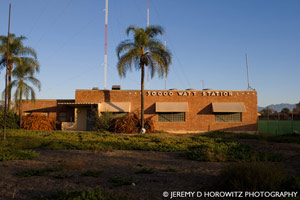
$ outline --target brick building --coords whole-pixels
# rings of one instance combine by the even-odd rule
[[[257,132],[257,95],[256,91],[226,91],[204,90],[150,90],[145,92],[145,118],[151,117],[154,123],[155,130],[162,130],[172,132],[203,132],[217,130],[243,132]],[[91,130],[91,124],[88,117],[94,107],[100,115],[103,112],[111,112],[115,114],[125,114],[131,112],[140,112],[140,90],[102,90],[94,89],[92,90],[76,90],[75,99],[71,100],[48,100],[24,101],[23,106],[23,115],[27,115],[31,113],[41,113],[54,118],[61,123],[62,130]]]

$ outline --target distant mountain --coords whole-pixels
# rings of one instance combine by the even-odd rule
[[[265,107],[262,107],[258,106],[258,111],[260,111],[267,107],[274,110],[275,111],[279,112],[284,108],[288,108],[289,110],[293,110],[296,106],[296,104],[292,104],[283,103],[279,104],[272,104]]]
[[[265,107],[258,106],[258,112],[259,112],[265,108]]]

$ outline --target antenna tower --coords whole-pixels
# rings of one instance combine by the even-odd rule
[[[166,39],[166,29],[165,27],[164,36],[164,41],[165,51],[166,49],[166,44],[167,46]],[[164,83],[165,81],[165,91],[167,87],[167,74],[165,71]]]
[[[105,46],[104,61],[104,90],[106,90],[107,84],[107,32],[108,16],[108,0],[106,0],[105,15]]]

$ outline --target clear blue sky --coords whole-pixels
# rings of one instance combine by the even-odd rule
[[[167,81],[167,88],[185,89],[189,88],[202,89],[202,80],[204,80],[204,87],[219,90],[246,90],[247,82],[245,62],[245,53],[248,53],[249,61],[250,85],[258,91],[258,105],[263,106],[279,103],[295,103],[300,101],[300,89],[299,85],[300,67],[300,0],[294,0],[177,0],[150,0],[150,25],[160,25],[166,28],[167,47],[173,52],[173,61]],[[41,71],[37,76],[42,83],[42,91],[37,94],[37,98],[45,99],[66,98],[74,98],[76,89],[90,89],[94,87],[103,88],[104,54],[104,16],[105,0],[10,0],[0,0],[0,35],[7,35],[8,5],[12,2],[11,32],[20,35],[24,35],[28,38],[24,44],[36,49],[41,66]],[[118,43],[128,38],[124,32],[129,25],[146,26],[147,18],[146,14],[147,0],[109,0],[108,41],[108,86],[120,84],[123,89],[140,89],[140,72],[129,72],[125,79],[120,79],[116,70],[117,57],[115,50]],[[150,81],[150,89],[164,89],[164,81],[156,77]],[[0,90],[4,89],[3,72],[1,71]]]

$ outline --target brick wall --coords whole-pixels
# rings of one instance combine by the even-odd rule
[[[156,130],[163,130],[173,132],[194,132],[219,130],[230,131],[257,131],[257,95],[256,91],[174,91],[164,91],[155,90],[151,91],[145,91],[145,118],[151,117],[153,121]],[[140,91],[136,90],[76,90],[75,96],[75,100],[36,100],[35,102],[29,101],[23,101],[23,116],[25,112],[39,113],[44,112],[49,113],[49,116],[57,120],[58,120],[58,112],[66,112],[68,121],[74,116],[74,107],[58,104],[63,102],[74,103],[90,103],[113,102],[131,102],[131,112],[140,113]],[[212,102],[243,102],[247,111],[242,113],[242,122],[236,123],[216,123],[214,114],[212,111]],[[158,115],[155,111],[155,102],[188,102],[188,112],[186,112],[186,122],[158,122]]]
[[[67,121],[71,121],[71,117],[74,117],[74,108],[69,106],[61,105],[57,104],[60,102],[67,102],[65,101],[71,102],[69,101],[74,102],[74,100],[38,100],[34,101],[28,100],[23,100],[22,107],[22,114],[25,115],[25,113],[48,113],[48,116],[58,121],[58,114],[61,112],[65,112],[66,114]]]
[[[188,131],[192,132],[203,131],[221,130],[230,131],[257,131],[257,95],[256,91],[179,91],[164,91],[155,90],[151,91],[145,91],[145,118],[152,117],[156,130],[177,131]],[[76,90],[75,99],[75,103],[85,103],[90,102],[94,103],[107,102],[131,102],[131,112],[140,112],[140,91],[136,90]],[[238,123],[216,123],[215,120],[211,104],[213,102],[243,102],[246,108],[246,112],[242,113],[242,122]],[[188,111],[186,114],[186,122],[177,122],[173,123],[169,122],[158,122],[158,116],[155,112],[155,102],[188,102]]]

